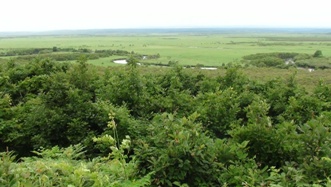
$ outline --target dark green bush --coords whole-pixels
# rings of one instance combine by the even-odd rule
[[[152,176],[152,186],[319,186],[326,186],[330,184],[331,171],[330,166],[331,151],[330,147],[330,87],[321,81],[312,92],[308,93],[297,83],[294,75],[287,79],[276,79],[258,82],[250,80],[237,68],[229,68],[225,74],[221,76],[218,71],[210,72],[184,68],[177,66],[156,71],[140,66],[113,67],[104,72],[86,63],[89,53],[88,49],[85,56],[79,56],[76,63],[57,63],[53,60],[38,58],[25,63],[12,59],[0,65],[0,151],[6,151],[0,155],[0,185],[5,186],[69,186],[131,186],[140,180],[139,174],[145,182],[139,184],[149,185],[150,180],[147,176]],[[83,157],[65,158],[75,144],[81,144],[85,151]],[[111,122],[116,124],[116,133],[108,127],[109,113],[112,113]],[[272,58],[292,58],[294,54],[273,54]],[[22,159],[22,156],[30,156],[41,147],[39,158],[31,157]],[[115,51],[101,51],[93,54],[98,57]],[[15,162],[10,150],[14,150],[19,162]],[[121,142],[127,146],[130,141],[130,148],[121,149]],[[125,174],[123,168],[130,168],[130,175]],[[114,181],[109,184],[101,184],[100,181]],[[104,139],[118,142],[113,145]],[[37,52],[41,56],[46,54],[41,54],[48,48]],[[37,173],[39,168],[44,173]],[[84,172],[86,168],[92,172]],[[46,154],[53,157],[45,158]]]

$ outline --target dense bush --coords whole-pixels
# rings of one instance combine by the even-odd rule
[[[263,66],[270,67],[284,67],[285,65],[286,60],[292,60],[292,61],[299,55],[301,55],[298,53],[257,53],[259,54],[255,54],[244,56],[243,59],[249,64],[254,65],[260,67],[265,67]]]
[[[126,162],[123,158],[124,154],[120,153],[115,155],[111,159],[107,158],[95,158],[89,161],[82,158],[84,156],[83,147],[80,145],[74,145],[67,148],[52,147],[52,149],[45,149],[34,152],[38,155],[37,156],[22,158],[20,162],[16,162],[12,152],[6,152],[0,153],[0,186],[17,186],[22,187],[29,186],[66,186],[70,187],[79,186],[86,187],[142,187],[150,184],[150,174],[141,177],[137,176],[136,167],[137,169],[137,161],[133,160]]]
[[[79,57],[76,63],[57,63],[50,59],[35,58],[28,63],[19,63],[16,59],[0,64],[0,151],[0,185],[6,186],[131,186],[270,186],[330,186],[331,169],[330,130],[331,87],[321,81],[310,94],[295,82],[295,75],[285,79],[279,78],[264,82],[251,81],[236,68],[229,68],[225,75],[210,76],[208,72],[200,72],[175,66],[159,73],[151,72],[133,64],[120,68],[110,68],[103,72],[86,63],[87,58]],[[67,157],[73,152],[77,153],[80,157]],[[290,58],[292,53],[279,58]],[[15,151],[16,160],[10,150]]]
[[[287,68],[291,66],[299,67],[301,68],[324,69],[330,69],[331,67],[330,62],[330,58],[326,57],[323,57],[322,52],[318,50],[312,55],[311,55],[303,53],[260,53],[248,55],[243,57],[243,63],[247,65],[251,65],[259,67],[270,67]]]

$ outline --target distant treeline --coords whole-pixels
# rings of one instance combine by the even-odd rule
[[[275,52],[273,53],[260,53],[248,55],[243,57],[243,63],[247,65],[251,65],[259,67],[276,67],[280,68],[297,67],[303,68],[324,69],[330,69],[331,67],[331,59],[326,57],[323,57],[322,51],[318,50],[313,54],[311,56],[310,54],[300,53]]]
[[[60,48],[55,47],[51,48],[33,48],[15,49],[11,49],[4,51],[0,52],[0,56],[18,56],[27,55],[42,54],[54,52],[82,52],[85,50],[87,51],[88,49],[83,49],[65,48]]]
[[[34,59],[38,57],[41,58],[50,58],[56,61],[70,61],[77,60],[83,54],[87,59],[91,60],[113,56],[115,55],[120,56],[125,56],[134,55],[135,58],[140,59],[146,58],[151,59],[156,59],[160,57],[160,54],[150,55],[146,55],[138,54],[132,51],[131,52],[123,50],[117,50],[119,49],[114,50],[110,49],[104,50],[93,50],[85,48],[81,48],[77,49],[73,48],[63,48],[54,47],[50,48],[39,48],[17,49],[12,49],[5,51],[0,52],[0,57],[12,57],[18,60],[23,61],[29,61]]]
[[[125,55],[130,54],[130,52],[123,50],[110,50],[112,49],[104,50],[96,50],[94,51],[90,49],[84,48],[74,49],[76,48],[63,48],[53,47],[51,48],[36,48],[16,49],[12,49],[5,51],[0,52],[0,56],[24,56],[28,55],[45,54],[53,53],[58,52],[58,53],[62,52],[73,53],[94,53],[112,55]]]

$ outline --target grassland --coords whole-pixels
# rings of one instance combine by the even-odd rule
[[[230,34],[226,33],[220,34],[210,34],[157,33],[143,34],[123,34],[101,35],[44,36],[8,37],[0,37],[0,52],[11,49],[46,48],[58,47],[59,48],[85,48],[93,50],[123,50],[138,53],[144,55],[149,55],[160,54],[160,58],[141,60],[146,63],[155,63],[168,64],[169,61],[178,61],[180,65],[193,65],[202,64],[206,66],[222,66],[230,63],[235,64],[241,61],[241,58],[246,55],[258,53],[281,52],[292,52],[312,54],[317,50],[321,50],[325,57],[331,57],[331,34],[287,33],[244,33]],[[251,79],[265,80],[269,80],[276,77],[282,77],[287,78],[297,72],[296,80],[310,90],[317,84],[319,80],[324,80],[326,84],[331,84],[330,70],[317,70],[311,73],[307,71],[298,69],[256,68],[251,67],[243,69],[244,74],[248,75]],[[123,66],[111,62],[115,59],[127,58],[125,56],[112,56],[88,61],[90,63],[99,66]],[[209,72],[210,75],[217,75],[225,73],[224,68],[217,71]],[[152,71],[156,73],[165,69],[152,68],[144,71]],[[12,57],[1,57],[0,61],[5,61]]]
[[[220,66],[224,64],[239,62],[243,56],[256,53],[279,52],[294,52],[312,54],[317,50],[321,50],[324,56],[331,57],[331,35],[325,34],[284,34],[286,33],[276,34],[269,33],[263,34],[242,34],[201,34],[197,35],[191,34],[177,34],[173,33],[167,34],[159,34],[120,35],[88,36],[40,36],[20,37],[12,38],[8,37],[0,38],[0,50],[5,50],[11,48],[39,48],[46,47],[50,48],[54,46],[62,48],[70,47],[73,48],[104,49],[119,49],[149,55],[160,54],[160,58],[156,59],[145,60],[145,62],[149,62],[166,64],[170,61],[177,61],[182,65],[191,65],[202,64],[208,66]],[[110,61],[115,58],[108,58],[89,61],[94,64],[106,66],[111,65]]]

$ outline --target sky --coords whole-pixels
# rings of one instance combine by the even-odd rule
[[[61,30],[94,29],[131,28],[182,28],[225,27],[260,27],[267,28],[282,27],[293,28],[297,27],[314,28],[331,28],[331,12],[329,8],[329,4],[327,0],[258,0],[182,0],[2,0],[0,3],[0,32],[25,31],[46,31]]]

